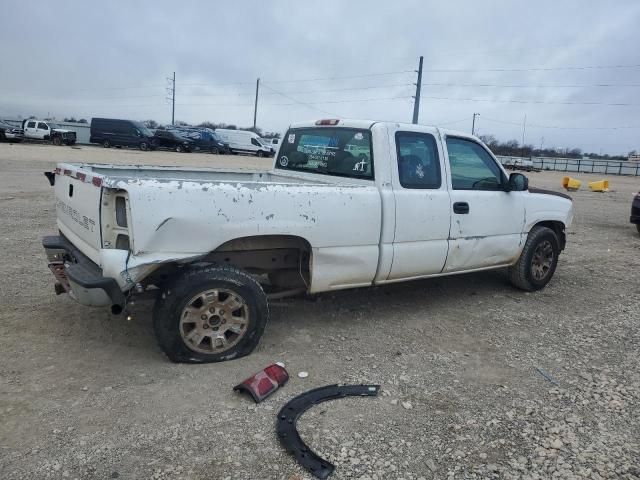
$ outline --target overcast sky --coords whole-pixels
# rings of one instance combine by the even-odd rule
[[[495,134],[500,140],[522,139],[522,122],[527,117],[525,142],[538,146],[579,147],[588,152],[623,153],[640,148],[640,3],[636,0],[609,2],[581,1],[350,1],[148,1],[107,2],[34,0],[5,2],[0,17],[0,117],[26,116],[85,117],[102,116],[171,122],[171,108],[166,99],[167,77],[176,71],[176,120],[199,122],[205,120],[252,126],[255,79],[261,77],[257,125],[267,131],[280,131],[293,121],[331,117],[365,118],[411,122],[418,56],[425,56],[420,123],[470,131],[473,112],[478,112],[477,134]],[[615,66],[620,68],[568,68]]]

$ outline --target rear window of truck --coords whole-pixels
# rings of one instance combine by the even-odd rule
[[[276,163],[276,168],[288,170],[302,171],[354,178],[373,179],[374,173],[371,140],[371,132],[367,130],[346,128],[334,128],[320,127],[311,128],[290,129],[282,140]]]

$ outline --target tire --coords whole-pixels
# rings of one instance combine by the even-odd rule
[[[529,233],[524,247],[519,259],[515,265],[509,267],[509,275],[511,283],[518,288],[527,291],[535,291],[544,288],[553,276],[556,268],[560,251],[558,238],[554,231],[546,227],[540,226],[535,226]]]
[[[264,153],[263,152],[259,150],[257,153],[257,157],[258,157],[262,158],[264,155]]]
[[[176,152],[180,153],[184,152],[184,148],[181,145],[177,145],[175,149]]]
[[[103,143],[103,147],[106,148],[110,148],[111,146],[111,142],[108,140],[104,140]]]
[[[263,333],[269,317],[267,298],[259,283],[252,277],[240,269],[230,266],[209,266],[189,270],[176,279],[169,282],[161,291],[154,306],[153,317],[154,330],[159,346],[171,361],[189,363],[219,362],[246,356],[255,349]],[[235,310],[227,312],[223,310],[227,302],[242,305]],[[239,332],[222,326],[235,325]],[[225,337],[225,342],[219,337]]]
[[[216,147],[212,147],[210,151],[211,154],[219,154],[220,152],[218,148]]]
[[[636,227],[639,234],[640,234],[640,224],[636,224]]]
[[[62,144],[62,139],[59,137],[54,137],[53,140],[53,144],[56,146],[61,146]]]
[[[149,150],[149,144],[146,142],[141,142],[139,145],[140,150],[145,151]]]

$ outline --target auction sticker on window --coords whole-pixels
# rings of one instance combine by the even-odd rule
[[[295,134],[289,134],[288,137],[288,143],[289,143],[293,144],[295,141]]]

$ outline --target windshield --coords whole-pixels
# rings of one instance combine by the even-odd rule
[[[320,127],[312,128],[290,129],[283,139],[276,164],[276,168],[300,171],[308,171],[331,175],[370,179],[374,179],[373,162],[371,147],[371,135],[369,130],[365,130],[346,128],[332,128]]]
[[[60,129],[61,127],[61,126],[55,123],[49,122],[47,122],[47,123],[51,129]]]
[[[138,130],[145,136],[149,136],[147,137],[153,136],[153,135],[149,129],[143,124],[140,122],[133,122],[133,123]]]

